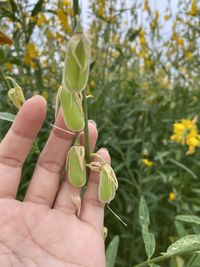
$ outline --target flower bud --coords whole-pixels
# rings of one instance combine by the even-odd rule
[[[80,91],[84,90],[87,84],[89,74],[90,62],[91,52],[90,43],[89,41],[84,34],[82,28],[79,18],[77,20],[77,24],[76,28],[72,37],[68,43],[66,52],[66,56],[63,75],[63,82],[65,89],[70,91],[73,93],[82,92]]]
[[[81,187],[85,185],[86,181],[86,176],[85,157],[85,150],[84,146],[80,146],[76,145],[71,147],[68,153],[66,164],[67,172],[69,181],[73,186],[77,187]]]
[[[64,119],[66,125],[69,130],[75,131],[79,131],[83,129],[85,124],[84,118],[84,114],[82,108],[82,97],[81,93],[77,94],[72,94],[71,92],[64,89],[62,89],[60,93],[60,100],[61,104],[62,112]]]
[[[118,186],[118,182],[114,172],[110,165],[106,163],[105,162],[102,166],[100,173],[100,178],[98,196],[99,194],[99,200],[104,203],[110,203],[111,200],[114,199],[116,190],[117,190]]]
[[[9,98],[16,107],[18,109],[20,109],[22,105],[25,101],[24,95],[22,90],[20,86],[15,82],[15,80],[10,77],[6,77],[6,79],[11,81],[12,82],[14,87],[8,91],[8,96]]]

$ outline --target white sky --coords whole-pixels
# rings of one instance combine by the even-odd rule
[[[170,1],[170,3],[171,9],[174,15],[174,17],[178,10],[178,0],[149,0],[149,3],[154,10],[159,10],[160,14],[164,14],[164,12]],[[83,22],[85,26],[85,28],[87,28],[88,16],[89,10],[89,6],[90,0],[80,0],[80,4],[82,11],[82,16]],[[126,5],[130,7],[135,1],[136,0],[125,0]],[[165,33],[168,29],[169,31],[169,24],[166,24],[166,29],[164,29]]]

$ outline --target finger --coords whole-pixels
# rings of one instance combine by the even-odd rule
[[[66,159],[67,153],[69,149],[72,145],[74,141],[76,134],[71,132],[71,134],[66,127],[60,111],[56,119],[55,126],[52,131],[45,146],[44,147],[41,153],[36,166],[25,197],[25,201],[29,201],[35,203],[48,205],[50,207],[52,206],[58,189],[61,173]]]
[[[101,231],[102,231],[104,216],[104,205],[103,203],[99,201],[98,195],[99,181],[99,173],[95,172],[96,171],[91,171],[90,173],[86,191],[83,198],[81,210],[80,215],[80,219],[87,222],[91,224],[97,229]],[[111,163],[111,160],[108,152],[107,149],[103,148],[96,153],[99,155],[109,164]],[[100,160],[96,155],[93,160],[94,161],[100,161]]]
[[[54,206],[54,208],[65,212],[65,213],[72,214],[76,214],[77,210],[77,207],[74,200],[77,199],[77,198],[80,194],[81,189],[75,187],[70,184],[67,178],[65,179],[64,179],[58,193]],[[98,137],[98,132],[94,123],[89,123],[90,143],[90,150],[93,151]],[[84,135],[82,132],[80,135],[80,141],[81,145],[84,145]]]
[[[44,98],[40,96],[34,96],[25,102],[17,114],[16,118],[7,134],[3,140],[0,145],[0,185],[1,183],[0,192],[0,197],[13,198],[16,196],[17,191],[20,180],[22,168],[24,162],[39,131],[41,127],[45,117],[46,113],[46,102]]]

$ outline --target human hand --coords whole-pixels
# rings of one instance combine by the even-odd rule
[[[91,171],[89,176],[89,180],[86,191],[83,198],[79,217],[76,216],[77,210],[71,197],[79,195],[80,189],[72,187],[65,178],[59,186],[61,171],[65,163],[68,150],[72,146],[74,137],[67,133],[54,128],[43,150],[40,155],[23,203],[15,199],[20,180],[22,168],[24,162],[38,133],[45,118],[46,110],[46,104],[43,98],[39,96],[35,96],[25,102],[17,115],[15,120],[9,131],[3,140],[0,145],[0,260],[0,266],[9,267],[105,267],[105,256],[103,234],[104,205],[98,200],[98,173]],[[96,127],[91,122],[89,125],[91,149],[93,151],[98,135]],[[101,149],[97,152],[110,164],[110,158],[108,153],[105,149]],[[55,123],[58,127],[65,128],[62,117],[59,114]],[[83,145],[83,134],[80,139]],[[93,159],[98,162],[98,157]]]

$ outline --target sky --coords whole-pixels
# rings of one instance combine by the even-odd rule
[[[178,10],[178,0],[149,0],[149,3],[151,7],[155,10],[159,10],[159,13],[162,14],[163,14],[169,2],[170,2],[172,13],[173,11],[174,16],[175,16]],[[86,28],[88,23],[88,18],[89,6],[90,0],[80,0],[80,4],[82,11],[82,19],[85,26]],[[136,2],[133,0],[125,0],[127,6],[131,6],[133,2]],[[167,29],[164,29],[165,32],[169,27],[170,26],[166,24]]]

